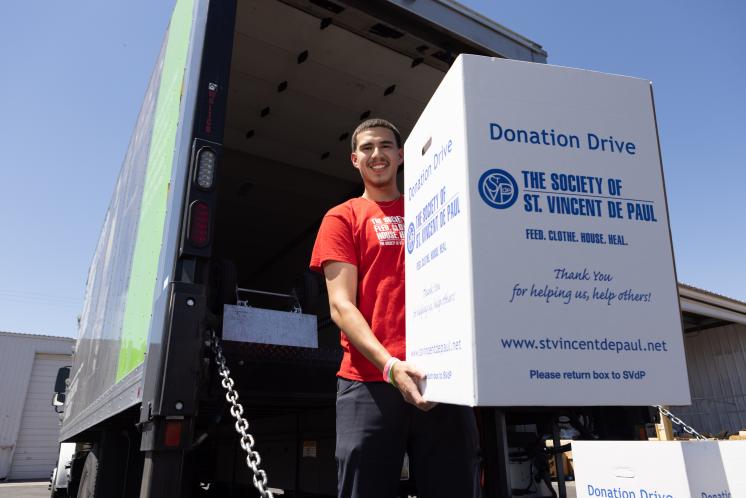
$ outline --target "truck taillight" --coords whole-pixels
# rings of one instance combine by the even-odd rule
[[[196,201],[191,204],[190,209],[188,233],[189,241],[196,247],[201,248],[207,246],[209,242],[210,229],[209,225],[210,219],[210,209],[208,204],[203,201]]]
[[[196,182],[199,187],[203,189],[208,190],[212,188],[214,179],[215,167],[217,155],[210,147],[204,147],[199,150],[197,159]]]
[[[213,224],[217,205],[217,191],[222,153],[222,145],[195,137],[191,148],[188,177],[184,178],[187,182],[186,200],[183,209],[183,220],[179,254],[203,257],[209,257],[211,253],[211,242],[213,235]]]
[[[164,441],[164,445],[168,447],[177,447],[181,445],[182,422],[181,420],[168,420],[165,422]]]

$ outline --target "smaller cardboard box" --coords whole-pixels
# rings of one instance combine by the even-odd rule
[[[746,476],[743,471],[746,466],[746,443],[731,441],[666,441],[662,442],[628,441],[574,441],[573,447],[577,497],[618,496],[655,497],[707,497],[730,498],[746,496]]]

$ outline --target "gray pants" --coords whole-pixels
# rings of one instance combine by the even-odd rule
[[[479,471],[478,436],[473,410],[468,407],[440,404],[428,412],[423,412],[405,402],[397,389],[383,382],[359,382],[338,378],[336,409],[336,457],[338,473],[338,498],[392,498],[397,497],[404,453],[409,454],[411,474],[416,484],[418,498],[470,498],[479,496]]]

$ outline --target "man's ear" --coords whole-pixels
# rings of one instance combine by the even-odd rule
[[[398,153],[399,161],[397,167],[401,166],[403,164],[404,160],[403,152],[403,147],[401,147],[398,149]]]
[[[350,157],[351,159],[351,161],[354,167],[359,170],[360,168],[359,164],[358,163],[358,158],[356,152],[352,152]]]

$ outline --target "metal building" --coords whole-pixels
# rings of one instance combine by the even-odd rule
[[[690,406],[672,407],[672,411],[699,431],[716,435],[725,431],[732,433],[746,429],[746,303],[683,284],[679,284],[679,292],[684,328],[684,342],[692,401]]]
[[[58,447],[59,419],[51,404],[58,368],[71,365],[71,354],[75,339],[49,336],[0,332],[0,480],[47,478],[56,463]]]

